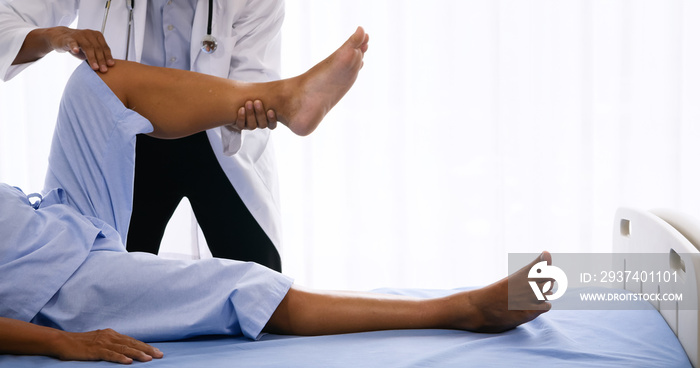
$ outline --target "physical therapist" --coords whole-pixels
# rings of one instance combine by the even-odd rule
[[[109,0],[105,1],[47,0],[0,0],[0,66],[0,78],[8,81],[29,65],[53,50],[69,52],[88,61],[93,69],[105,72],[114,64],[113,59],[126,59],[151,65],[189,70],[242,81],[259,82],[279,79],[280,61],[280,30],[284,15],[284,0]],[[129,223],[116,230],[125,238],[128,250],[157,253],[167,223],[183,196],[188,198],[212,253],[216,257],[258,262],[280,272],[280,217],[276,166],[268,129],[256,129],[276,126],[276,117],[272,111],[265,112],[261,101],[253,101],[240,108],[236,125],[211,130],[178,140],[161,140],[141,135],[137,137],[132,216]],[[78,17],[78,30],[67,28]]]

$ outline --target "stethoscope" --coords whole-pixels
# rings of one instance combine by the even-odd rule
[[[213,53],[217,48],[218,44],[216,40],[212,35],[213,2],[213,0],[209,0],[208,9],[208,16],[207,33],[202,40],[202,51],[208,54]],[[126,0],[126,5],[129,12],[128,26],[126,46],[126,54],[125,59],[128,60],[131,36],[134,18],[133,16],[134,0]],[[104,34],[109,12],[111,5],[111,0],[106,0],[105,9],[101,32]]]

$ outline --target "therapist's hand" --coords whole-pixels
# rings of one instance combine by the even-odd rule
[[[263,103],[259,100],[247,101],[244,107],[239,108],[236,123],[232,126],[240,131],[245,130],[263,129],[267,128],[271,129],[275,129],[277,125],[277,118],[274,110],[265,110]]]
[[[65,27],[54,27],[50,33],[52,35],[49,38],[51,46],[56,52],[69,52],[73,55],[82,60],[87,60],[93,70],[98,70],[102,72],[107,72],[108,68],[115,64],[111,51],[102,33],[94,30],[78,30]]]
[[[82,60],[87,60],[92,69],[98,71],[107,72],[109,67],[113,66],[115,63],[110,50],[102,33],[94,30],[78,30],[66,27],[58,26],[60,27],[42,28],[33,30],[27,35],[23,44],[13,63],[15,65],[38,60],[47,54],[52,51],[63,52],[68,52]]]
[[[55,340],[53,356],[63,360],[98,361],[106,361],[124,364],[130,364],[135,360],[143,362],[151,361],[154,358],[162,358],[163,354],[160,350],[142,342],[125,335],[120,334],[110,329],[80,333],[75,333],[60,331],[60,337]]]

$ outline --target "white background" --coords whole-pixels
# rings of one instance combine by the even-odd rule
[[[614,211],[619,206],[676,208],[700,218],[700,21],[700,3],[690,0],[561,0],[557,1],[481,0],[289,0],[283,35],[283,76],[300,74],[333,51],[361,24],[372,37],[359,81],[310,137],[299,138],[280,127],[274,134],[279,168],[284,226],[283,266],[302,285],[339,289],[368,289],[386,286],[440,288],[485,284],[505,276],[509,252],[602,252],[611,250]],[[52,54],[0,88],[0,181],[36,191],[42,188],[46,159],[61,89],[77,62],[67,55]]]

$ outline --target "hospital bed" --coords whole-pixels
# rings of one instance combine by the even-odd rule
[[[258,342],[239,337],[212,336],[182,341],[153,343],[166,354],[164,359],[133,365],[148,367],[469,367],[685,367],[698,366],[698,310],[641,301],[633,310],[559,310],[555,308],[531,322],[502,334],[483,334],[446,330],[418,330],[386,331],[315,337],[266,335]],[[621,209],[616,214],[613,241],[615,253],[661,253],[667,261],[661,266],[681,272],[683,280],[671,287],[697,302],[697,273],[698,251],[693,244],[699,244],[700,225],[679,214],[667,211],[652,212]],[[0,356],[0,367],[51,367],[66,368],[92,366],[115,367],[113,364],[101,362],[64,362],[44,357]],[[384,289],[385,292],[423,297],[441,296],[455,291],[441,290],[406,290]],[[634,292],[641,290],[659,290],[670,286],[646,282],[627,282],[620,286]],[[621,257],[622,267],[633,268],[636,257]]]

